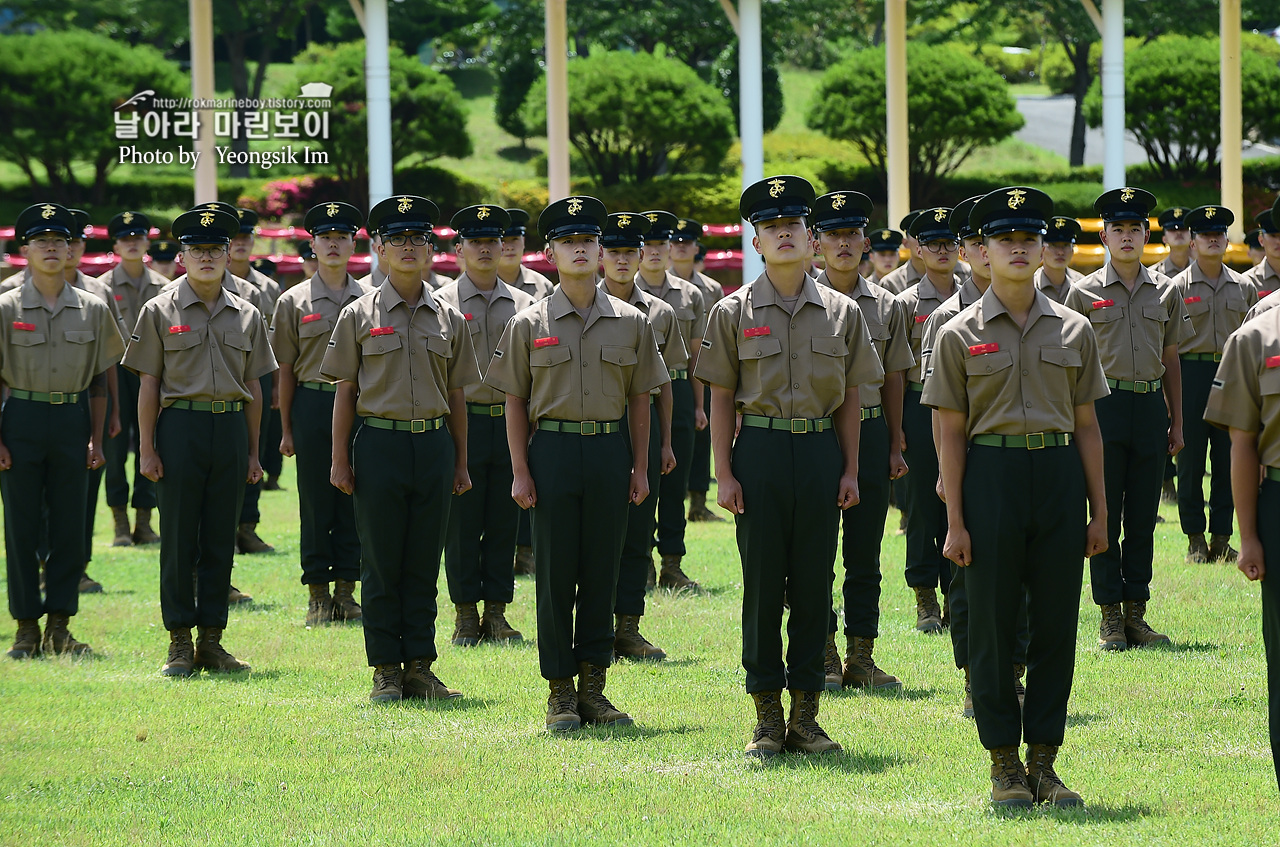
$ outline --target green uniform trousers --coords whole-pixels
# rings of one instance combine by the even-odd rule
[[[1104,444],[1105,483],[1108,512],[1108,550],[1089,560],[1093,601],[1099,605],[1119,604],[1124,601],[1149,599],[1154,553],[1154,533],[1168,450],[1167,432],[1169,423],[1163,395],[1160,391],[1142,394],[1113,388],[1111,395],[1096,400],[1095,409]]]
[[[327,584],[339,579],[354,581],[359,580],[361,552],[352,497],[343,493],[331,484],[332,452],[332,418],[335,393],[298,387],[291,405],[300,519],[301,584]],[[362,419],[356,417],[352,431],[358,430]]]
[[[1083,468],[1075,444],[1036,450],[970,445],[963,484],[965,521],[972,543],[972,562],[964,574],[968,603],[969,656],[974,710],[981,743],[988,749],[1021,744],[1061,745],[1064,736],[1067,706],[1073,676],[1086,532],[1086,495]],[[1024,706],[1020,710],[1011,669],[1015,661],[1018,609],[1025,597],[1030,638],[1027,650],[1028,673]]]
[[[243,412],[215,413],[171,408],[162,409],[156,426],[155,445],[165,472],[156,486],[161,528],[160,591],[162,618],[166,631],[196,626],[223,628],[227,624],[228,596],[235,544],[236,520],[240,511],[248,467],[248,430]]]
[[[969,607],[964,578],[966,569],[952,564],[952,576],[947,597],[950,614],[948,627],[953,647],[953,656],[956,668],[961,670],[969,664]],[[1029,639],[1027,612],[1027,599],[1024,591],[1022,602],[1018,604],[1016,623],[1016,640],[1013,652],[1013,664],[1026,665]]]
[[[889,440],[887,424],[882,416],[861,421],[858,482],[860,502],[843,512],[843,528],[841,548],[844,570],[842,590],[845,620],[846,637],[878,637],[879,603],[881,592],[880,552],[888,506],[890,484],[889,475]],[[832,609],[829,633],[836,633],[838,626],[838,617]]]
[[[532,542],[531,519],[530,512],[525,510],[521,509],[517,518],[516,543],[519,546],[531,546]]]
[[[143,476],[140,471],[140,461],[138,453],[138,423],[137,414],[140,379],[137,374],[122,367],[117,367],[118,394],[120,405],[121,432],[113,438],[108,438],[104,443],[106,494],[107,505],[114,508],[130,505],[129,498],[130,485],[127,465],[130,450],[134,452],[133,473],[133,493],[132,506],[136,509],[153,509],[156,505],[155,483]]]
[[[747,693],[781,690],[822,691],[825,683],[824,660],[840,519],[837,497],[843,464],[842,453],[834,431],[801,434],[743,426],[732,451],[732,471],[743,490],[744,513],[735,516],[737,541],[743,570],[743,662]],[[785,659],[781,632],[784,599],[789,605]]]
[[[260,513],[258,505],[264,482],[260,481],[251,485],[246,484],[239,520],[240,523],[256,523],[260,521]],[[268,426],[271,392],[271,374],[260,377],[260,383],[262,398],[262,413],[260,427],[259,450],[259,461],[261,465],[263,449],[269,442]],[[278,433],[274,443],[274,449],[278,452],[280,438]]]
[[[642,504],[628,506],[626,532],[621,555],[614,610],[615,614],[644,616],[645,611],[645,598],[649,564],[650,565],[657,499],[655,495],[660,484],[661,472],[661,436],[656,405],[651,404],[648,476],[650,495]],[[629,428],[624,428],[622,434],[631,449]]]
[[[86,396],[78,402],[56,405],[11,397],[5,402],[0,423],[0,436],[11,454],[12,466],[0,475],[0,494],[3,498],[9,609],[15,620],[36,620],[46,613],[75,615],[78,610],[79,580],[85,566],[85,503],[88,479],[86,460],[90,429],[90,413]],[[44,526],[48,531],[48,555],[45,568],[46,596],[41,600],[39,550]]]
[[[709,426],[699,430],[695,429],[693,453],[691,457],[688,490],[696,492],[709,492],[711,477],[711,434]],[[711,406],[711,395],[709,386],[704,385],[702,389],[704,393],[704,410],[709,410]]]
[[[587,436],[538,429],[529,446],[529,463],[537,498],[531,514],[536,583],[537,642],[541,675],[546,679],[561,679],[576,676],[580,662],[607,667],[611,663],[614,643],[613,610],[621,554],[626,528],[632,454],[621,433]]]
[[[282,421],[279,409],[268,408],[262,424],[262,436],[260,440],[259,460],[265,474],[273,476],[279,476],[283,467],[283,455],[278,451],[282,435]],[[271,396],[268,390],[264,390],[264,402],[269,405]]]
[[[657,548],[660,555],[684,556],[686,552],[685,541],[686,520],[685,503],[694,444],[695,417],[692,386],[688,378],[671,380],[673,400],[671,445],[676,459],[676,466],[671,473],[660,476],[660,483],[650,496],[657,495]]]
[[[939,468],[932,428],[932,409],[919,403],[922,393],[908,386],[903,401],[903,428],[907,446],[904,457],[911,471],[903,478],[905,501],[900,503],[906,517],[906,582],[909,587],[941,588],[944,593],[949,590],[950,564],[942,552],[948,528],[945,506],[937,496],[936,489]]]
[[[355,478],[354,505],[361,546],[361,566],[363,626],[368,665],[401,663],[420,658],[430,662],[436,658],[435,635],[437,584],[452,495],[455,454],[452,438],[446,427],[419,433],[378,429],[362,425],[354,438],[352,466]]]
[[[504,417],[468,414],[468,468],[473,488],[455,499],[450,510],[444,556],[448,589],[451,601],[456,604],[487,602],[510,603],[514,596],[514,557],[516,526],[520,509],[511,496],[513,476]]]
[[[1208,530],[1211,534],[1230,536],[1233,530],[1233,504],[1230,469],[1230,438],[1226,431],[1213,426],[1203,420],[1210,390],[1218,367],[1216,363],[1182,358],[1181,363],[1182,372],[1184,447],[1177,457],[1177,502],[1182,533],[1190,535],[1206,532],[1203,485],[1207,453],[1211,466]]]
[[[1262,624],[1263,641],[1266,654],[1269,713],[1269,735],[1278,784],[1280,784],[1280,579],[1275,578],[1280,575],[1280,481],[1264,480],[1259,493],[1257,522],[1267,573],[1261,582]]]

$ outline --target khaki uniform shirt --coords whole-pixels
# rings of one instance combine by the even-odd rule
[[[692,278],[687,281],[698,287],[703,299],[705,309],[709,312],[713,305],[725,296],[723,287],[719,282],[704,274],[695,271]]]
[[[183,276],[143,306],[122,365],[138,373],[159,378],[161,406],[166,408],[175,400],[198,401],[248,401],[252,398],[247,384],[277,370],[277,364],[269,344],[266,326],[258,309],[224,288],[210,311]]]
[[[1035,271],[1034,283],[1038,289],[1051,299],[1060,304],[1065,304],[1071,288],[1074,284],[1085,276],[1081,273],[1069,267],[1065,269],[1064,283],[1060,286],[1056,286],[1046,277],[1043,266]]]
[[[1149,270],[1153,270],[1171,279],[1188,268],[1180,268],[1175,265],[1169,256],[1159,262],[1149,266]],[[1194,258],[1192,258],[1189,263],[1194,264]]]
[[[1241,275],[1245,280],[1253,285],[1256,290],[1260,302],[1280,289],[1280,275],[1266,258],[1260,263]]]
[[[521,265],[517,280],[507,284],[533,296],[536,301],[551,296],[556,284],[546,276]]]
[[[480,371],[480,380],[466,387],[465,392],[466,401],[470,403],[496,405],[505,403],[505,394],[484,383],[483,378],[504,330],[515,314],[534,303],[534,298],[523,291],[511,288],[499,279],[491,301],[487,299],[465,273],[453,283],[436,292],[437,299],[448,303],[462,313],[471,336],[472,344]]]
[[[263,309],[263,293],[261,289],[244,279],[232,274],[229,270],[224,272],[223,283],[223,289],[250,303],[261,314],[265,316],[267,312]],[[180,283],[187,279],[187,275],[183,274],[166,284],[166,290],[174,288]],[[264,335],[263,340],[267,340]]]
[[[928,406],[965,412],[967,437],[983,434],[1016,435],[1045,432],[1075,432],[1075,406],[1086,404],[1109,394],[1099,358],[1096,339],[1086,319],[1037,292],[1024,328],[1017,325],[997,296],[993,286],[976,302],[940,328],[930,361],[932,371],[920,401]]]
[[[294,286],[283,292],[276,304],[270,331],[271,345],[278,363],[291,365],[297,382],[328,382],[321,373],[321,365],[328,348],[328,343],[340,313],[344,307],[372,290],[358,282],[348,273],[344,289],[332,292],[317,274],[308,281]]]
[[[244,277],[246,281],[255,286],[260,292],[258,306],[265,319],[270,322],[276,303],[282,292],[280,285],[275,280],[255,269],[250,267],[248,276]]]
[[[687,350],[693,350],[695,342],[700,342],[704,335],[707,327],[707,310],[699,288],[667,271],[662,286],[656,289],[650,288],[638,273],[635,278],[635,286],[647,294],[662,300],[673,308],[681,336]]]
[[[161,292],[171,282],[166,277],[144,265],[143,277],[139,280],[131,279],[121,265],[117,265],[113,270],[97,278],[99,283],[105,284],[112,293],[112,299],[120,312],[127,338],[136,325],[142,306]]]
[[[674,309],[664,301],[642,291],[638,285],[633,285],[630,298],[626,302],[641,311],[649,320],[659,352],[668,371],[687,369],[689,362],[689,353],[683,341],[677,322]],[[601,281],[597,286],[601,291],[608,292],[605,281]],[[661,389],[654,389],[656,393]]]
[[[806,278],[793,315],[782,302],[766,273],[727,296],[713,307],[697,364],[696,377],[703,382],[733,390],[738,412],[777,418],[819,418],[831,415],[844,401],[846,390],[857,386],[883,383],[884,371],[873,346],[865,317],[850,298]]]
[[[1192,262],[1190,267],[1172,279],[1183,298],[1186,310],[1189,315],[1192,332],[1186,335],[1179,348],[1180,354],[1221,353],[1227,337],[1241,325],[1247,312],[1257,301],[1257,292],[1253,284],[1244,280],[1238,273],[1223,264],[1218,280],[1206,280],[1197,262]]]
[[[879,284],[897,296],[918,283],[923,277],[923,273],[917,271],[909,260],[883,277]]]
[[[74,393],[86,390],[93,378],[119,362],[125,350],[118,323],[106,304],[97,297],[72,285],[65,283],[51,310],[47,307],[43,294],[29,281],[0,295],[0,378],[9,388],[46,393],[53,392]]]
[[[1280,467],[1280,311],[1273,310],[1245,324],[1227,340],[1224,352],[1209,394],[1204,420],[1218,426],[1258,433],[1258,451],[1261,464],[1268,467]]]
[[[1246,314],[1245,321],[1246,322],[1280,305],[1280,290],[1276,290],[1262,297]]]
[[[1129,381],[1151,381],[1162,377],[1165,371],[1162,358],[1165,347],[1178,345],[1190,331],[1190,321],[1178,290],[1168,278],[1144,268],[1140,270],[1131,293],[1109,262],[1105,267],[1083,278],[1073,286],[1064,305],[1087,318],[1094,329],[1104,372],[1111,379]]]
[[[94,277],[88,277],[77,269],[75,280],[70,284],[74,287],[87,292],[93,295],[107,305],[110,312],[118,327],[122,338],[127,337],[128,327],[123,318],[121,310],[108,285]],[[16,274],[4,280],[0,285],[0,293],[24,286],[31,278],[31,271],[27,268],[20,274]]]
[[[942,295],[927,277],[920,278],[919,282],[897,295],[896,299],[903,312],[910,334],[912,353],[917,363],[908,371],[907,380],[913,383],[920,383],[924,380],[922,367],[924,326],[928,316],[959,290],[964,283],[953,275],[953,290],[951,295]]]
[[[916,363],[910,348],[910,340],[905,318],[892,293],[861,277],[849,296],[858,307],[868,330],[872,343],[885,375],[909,369]],[[881,405],[883,378],[877,382],[859,385],[860,404],[864,409]],[[819,277],[817,282],[834,290],[825,271]]]
[[[938,331],[952,318],[981,298],[983,293],[971,279],[966,282],[949,298],[929,315],[923,326],[921,342],[921,369],[922,381],[927,381],[930,372],[929,359],[932,354]]]
[[[358,282],[371,289],[380,287],[389,278],[384,266],[380,264],[371,273],[360,278]],[[429,268],[427,274],[423,279],[424,283],[434,292],[453,282],[453,278],[436,273],[433,268]]]
[[[516,314],[505,330],[486,373],[486,382],[498,391],[527,399],[530,421],[546,418],[574,421],[612,421],[622,418],[630,396],[650,393],[670,380],[647,317],[636,308],[597,289],[594,302],[584,322],[561,287],[550,296]]]
[[[405,421],[441,417],[449,412],[448,393],[478,383],[480,375],[466,319],[457,309],[435,297],[424,283],[421,289],[421,301],[413,307],[402,298],[389,280],[342,309],[320,369],[325,378],[355,383],[359,390],[355,409],[359,416]]]

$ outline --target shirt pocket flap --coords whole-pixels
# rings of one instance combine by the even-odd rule
[[[1244,295],[1240,290],[1229,290],[1224,297],[1224,301],[1226,309],[1237,312],[1245,312],[1248,308]]]
[[[426,345],[429,351],[443,358],[453,358],[453,347],[449,340],[441,336],[433,336],[427,336]]]
[[[1011,367],[1013,363],[1012,353],[1005,351],[997,351],[968,357],[965,363],[966,375],[980,375],[994,373]]]
[[[1209,312],[1211,307],[1210,303],[1202,299],[1185,303],[1186,311],[1191,315],[1201,315]]]
[[[65,339],[70,342],[80,344],[84,344],[91,343],[95,338],[95,333],[90,330],[66,330],[64,334]]]
[[[677,319],[682,322],[692,322],[696,320],[696,314],[694,310],[689,308],[676,308],[674,311]]]
[[[37,345],[45,342],[46,338],[44,333],[38,332],[19,331],[12,333],[10,337],[15,345],[24,347]]]
[[[813,352],[834,357],[842,357],[848,355],[848,348],[844,339],[839,336],[814,337],[811,342],[811,348]]]
[[[529,359],[530,367],[549,367],[569,361],[571,357],[571,351],[569,347],[558,346],[531,350]]]
[[[1041,352],[1041,361],[1047,363],[1061,366],[1079,368],[1082,363],[1082,357],[1080,351],[1074,348],[1058,346],[1045,346],[1040,348]]]
[[[1089,318],[1091,322],[1108,322],[1120,319],[1122,316],[1122,308],[1117,306],[1109,306],[1092,309],[1089,313]]]
[[[1165,306],[1161,305],[1150,305],[1142,307],[1142,315],[1144,318],[1163,322],[1167,322],[1170,316]]]
[[[1267,368],[1259,375],[1259,390],[1262,395],[1275,395],[1280,394],[1280,368]]]
[[[637,354],[635,350],[629,347],[613,346],[601,346],[601,360],[622,366],[629,366],[637,364],[638,360]]]
[[[247,334],[237,331],[226,331],[224,334],[224,344],[235,349],[247,352],[252,351],[252,342]]]
[[[871,321],[864,318],[864,322],[873,341],[888,341],[891,336],[889,325]]]
[[[762,337],[753,339],[745,339],[739,342],[738,351],[740,360],[753,359],[761,359],[781,353],[781,343],[779,339],[770,337]]]
[[[198,346],[202,340],[202,333],[196,332],[185,332],[167,335],[162,338],[163,346],[166,351],[179,351],[189,349]]]
[[[308,338],[330,334],[333,327],[333,321],[324,318],[300,324],[298,334],[300,338]]]
[[[376,355],[385,354],[401,348],[402,344],[401,337],[397,334],[382,336],[371,336],[364,340],[361,345],[363,355]]]

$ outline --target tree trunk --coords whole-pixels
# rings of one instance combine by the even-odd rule
[[[1077,43],[1072,57],[1075,72],[1073,90],[1074,106],[1072,132],[1069,157],[1070,167],[1078,167],[1084,165],[1086,123],[1083,113],[1083,103],[1091,83],[1091,69],[1089,63],[1089,43]]]
[[[247,99],[250,91],[246,51],[246,32],[241,31],[224,34],[230,67],[233,95],[237,99]],[[248,153],[248,140],[245,136],[243,123],[246,109],[235,109],[239,127],[231,141],[231,148],[237,154]],[[231,178],[248,178],[250,174],[248,164],[230,164],[230,174]]]

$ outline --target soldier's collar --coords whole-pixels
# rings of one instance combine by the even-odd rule
[[[1123,285],[1125,284],[1119,276],[1117,271],[1113,264],[1108,262],[1106,266],[1104,286],[1109,286],[1115,284]],[[1135,280],[1134,291],[1136,291],[1138,286],[1147,283],[1154,285],[1155,281],[1150,272],[1145,266],[1140,265],[1138,273]]]
[[[389,310],[402,303],[411,309],[404,299],[395,288],[388,276],[379,287],[383,304]],[[421,304],[438,313],[439,309],[432,295],[430,287],[424,280],[421,284]]]
[[[549,299],[549,311],[553,319],[560,319],[577,310],[564,292],[562,287],[557,287]],[[595,289],[594,314],[599,317],[616,317],[618,313],[606,293],[597,287]]]
[[[362,292],[354,277],[350,273],[346,274],[343,290],[336,292],[329,289],[322,279],[317,271],[310,280],[311,285],[310,294],[313,301],[318,298],[325,298],[339,303],[339,305],[350,297],[358,297]]]
[[[185,274],[180,277],[177,300],[179,307],[185,309],[197,303],[203,302],[194,290]],[[228,278],[224,276],[223,284],[220,289],[218,298],[210,312],[211,317],[216,314],[224,307],[235,308],[228,295],[227,282]]]
[[[457,278],[459,302],[478,296],[485,296],[465,272]],[[498,277],[495,281],[494,298],[503,297],[515,300],[508,285]]]
[[[772,305],[780,305],[780,299],[766,271],[757,279],[752,287],[752,303],[757,306]],[[806,274],[799,294],[801,301],[815,304],[821,308],[825,308],[815,280]]]
[[[991,285],[985,292],[979,302],[980,329],[1001,314],[1008,315],[1008,310],[996,294],[995,286]],[[1052,301],[1042,292],[1037,287],[1033,301],[1029,309],[1027,321],[1020,331],[1025,334],[1039,317],[1059,317],[1053,310]]]

